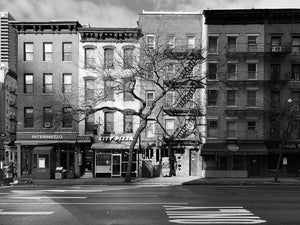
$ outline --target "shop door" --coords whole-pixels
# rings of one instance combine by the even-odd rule
[[[95,170],[96,175],[97,173],[102,174],[109,174],[110,177],[111,169],[111,154],[104,154],[98,153],[96,154],[95,155],[95,159],[96,163]]]
[[[250,177],[257,177],[261,175],[260,173],[261,167],[261,157],[257,156],[249,156],[249,167],[250,167],[248,171],[249,174],[247,175]]]
[[[112,154],[112,176],[121,176],[121,154]]]
[[[189,175],[192,176],[197,176],[198,162],[198,158],[197,151],[195,150],[190,150],[190,171]]]

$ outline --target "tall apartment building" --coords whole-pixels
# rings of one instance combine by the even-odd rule
[[[299,167],[299,149],[297,145],[298,135],[287,146],[281,146],[282,129],[285,125],[286,119],[276,120],[280,113],[279,106],[285,103],[289,97],[294,101],[298,101],[299,88],[298,84],[299,64],[298,44],[299,40],[299,21],[300,11],[296,9],[247,9],[243,10],[204,10],[205,21],[207,32],[207,80],[208,84],[207,89],[207,139],[201,151],[203,159],[203,175],[208,177],[215,176],[249,177],[256,176],[265,176],[274,174],[278,157],[280,151],[285,151],[281,168],[282,175],[295,175]],[[298,129],[297,121],[292,129]]]
[[[144,146],[146,146],[145,160],[148,159],[154,165],[162,165],[162,175],[173,175],[180,176],[199,175],[201,167],[199,152],[201,141],[201,130],[194,125],[201,121],[203,97],[201,81],[202,33],[202,15],[198,12],[146,12],[140,13],[138,23],[144,35],[143,39],[141,39],[141,47],[146,54],[141,53],[141,63],[150,66],[150,72],[148,75],[149,82],[145,81],[141,90],[141,96],[145,96],[146,101],[151,103],[161,90],[150,81],[158,77],[163,80],[162,85],[166,90],[173,85],[174,87],[169,90],[166,95],[162,107],[158,107],[162,112],[159,116],[159,120],[164,129],[161,128],[159,124],[153,121],[149,121],[146,130],[143,135],[142,141]],[[159,54],[164,55],[163,59],[159,59],[145,56],[148,51],[157,51]]]
[[[14,29],[11,27],[10,22],[15,19],[7,12],[0,12],[0,168],[5,164],[12,162],[16,162],[17,158],[16,149],[14,142],[16,138],[16,123],[17,125],[16,116],[16,105],[17,74],[16,76],[17,69],[16,65],[17,61],[17,35]]]
[[[92,141],[88,138],[78,136],[78,126],[70,114],[70,105],[78,106],[78,60],[79,38],[78,29],[82,26],[76,21],[51,21],[49,22],[13,22],[12,24],[18,34],[18,89],[17,138],[16,142],[17,146],[18,162],[17,172],[19,176],[30,176],[34,178],[54,178],[55,167],[63,167],[68,173],[69,177],[80,176],[80,150],[85,143]]]
[[[98,108],[107,107],[106,109],[98,111],[87,116],[86,119],[79,124],[79,135],[91,135],[94,140],[93,144],[83,149],[82,154],[82,160],[84,177],[124,177],[127,170],[129,147],[133,139],[133,136],[139,125],[141,119],[137,116],[131,115],[126,115],[112,108],[138,110],[140,106],[140,102],[133,97],[128,91],[128,89],[132,78],[137,80],[135,91],[137,94],[140,88],[139,79],[133,74],[134,68],[138,67],[140,51],[139,44],[139,40],[142,35],[140,28],[109,28],[85,27],[80,29],[79,60],[79,88],[80,92],[79,99],[82,108]],[[132,177],[138,176],[138,157],[136,148],[133,155]]]

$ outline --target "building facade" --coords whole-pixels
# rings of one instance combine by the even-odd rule
[[[16,109],[17,87],[17,35],[14,29],[11,27],[10,22],[15,19],[7,12],[0,12],[0,57],[0,125],[0,168],[6,165],[10,162],[14,162],[16,165],[17,158],[17,154],[16,147],[14,143],[16,136],[16,126],[17,122],[16,117],[17,107]]]
[[[297,95],[297,78],[297,59],[297,51],[292,51],[293,45],[297,46],[297,28],[299,21],[299,11],[286,9],[268,9],[262,10],[258,9],[246,10],[204,10],[205,22],[207,29],[207,84],[207,114],[207,139],[201,151],[203,159],[203,176],[210,177],[217,176],[240,177],[249,177],[274,175],[279,153],[282,149],[281,142],[287,118],[276,119],[282,114],[279,109],[289,97],[295,99]],[[294,150],[288,149],[284,150],[285,154],[294,154],[292,157],[285,155],[281,167],[282,175],[288,175],[287,167],[294,176],[299,165],[297,161],[297,146]]]
[[[67,173],[69,177],[80,176],[80,148],[82,143],[90,142],[90,138],[80,137],[78,134],[78,126],[71,114],[71,110],[70,105],[74,107],[78,106],[78,52],[79,40],[78,29],[82,26],[76,21],[51,21],[49,22],[13,22],[12,24],[18,34],[18,99],[17,104],[18,108],[17,119],[17,138],[16,142],[17,146],[18,166],[17,171],[18,175],[23,177],[28,176],[35,178],[54,178],[54,175],[56,167],[62,167]]]
[[[149,121],[146,130],[143,135],[142,141],[146,151],[144,157],[145,161],[149,160],[150,164],[161,167],[161,170],[155,175],[170,176],[174,175],[179,176],[200,175],[201,163],[199,152],[203,129],[195,124],[200,124],[204,102],[201,82],[202,36],[202,15],[198,12],[189,13],[177,12],[144,12],[140,14],[138,23],[143,32],[144,36],[141,40],[141,47],[145,53],[141,55],[141,63],[151,66],[151,79],[148,74],[149,81],[145,80],[141,94],[146,100],[151,102],[160,92],[159,84],[153,85],[152,81],[159,77],[162,81],[163,86],[167,92],[162,102],[157,102],[162,106],[157,108],[162,112],[159,116],[159,121]],[[163,60],[157,57],[153,60],[155,53],[151,55],[151,51],[163,55]],[[152,115],[156,115],[155,111]]]
[[[87,114],[86,118],[79,124],[79,133],[82,135],[89,135],[93,136],[94,142],[82,150],[84,168],[82,172],[87,176],[100,177],[124,177],[127,170],[129,147],[133,139],[133,136],[139,125],[141,119],[137,116],[122,113],[121,110],[129,109],[134,110],[138,110],[141,103],[128,92],[133,78],[136,82],[134,91],[139,92],[140,86],[138,77],[133,74],[138,66],[139,60],[139,40],[142,35],[141,30],[137,28],[101,28],[85,27],[80,30],[79,61],[79,66],[80,70],[79,75],[79,102],[82,108],[101,109]],[[138,145],[134,151],[133,157],[132,176],[134,177],[138,176],[139,158],[137,152]]]

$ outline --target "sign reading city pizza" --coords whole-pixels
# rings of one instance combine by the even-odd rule
[[[99,140],[105,142],[117,141],[115,142],[123,141],[133,141],[133,137],[131,136],[101,136],[103,137],[99,137]]]

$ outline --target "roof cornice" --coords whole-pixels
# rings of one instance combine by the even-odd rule
[[[68,34],[77,33],[79,28],[83,26],[77,21],[59,21],[39,22],[20,22],[16,21],[12,22],[11,21],[12,26],[17,30],[18,34],[32,34],[53,33],[66,33]]]

